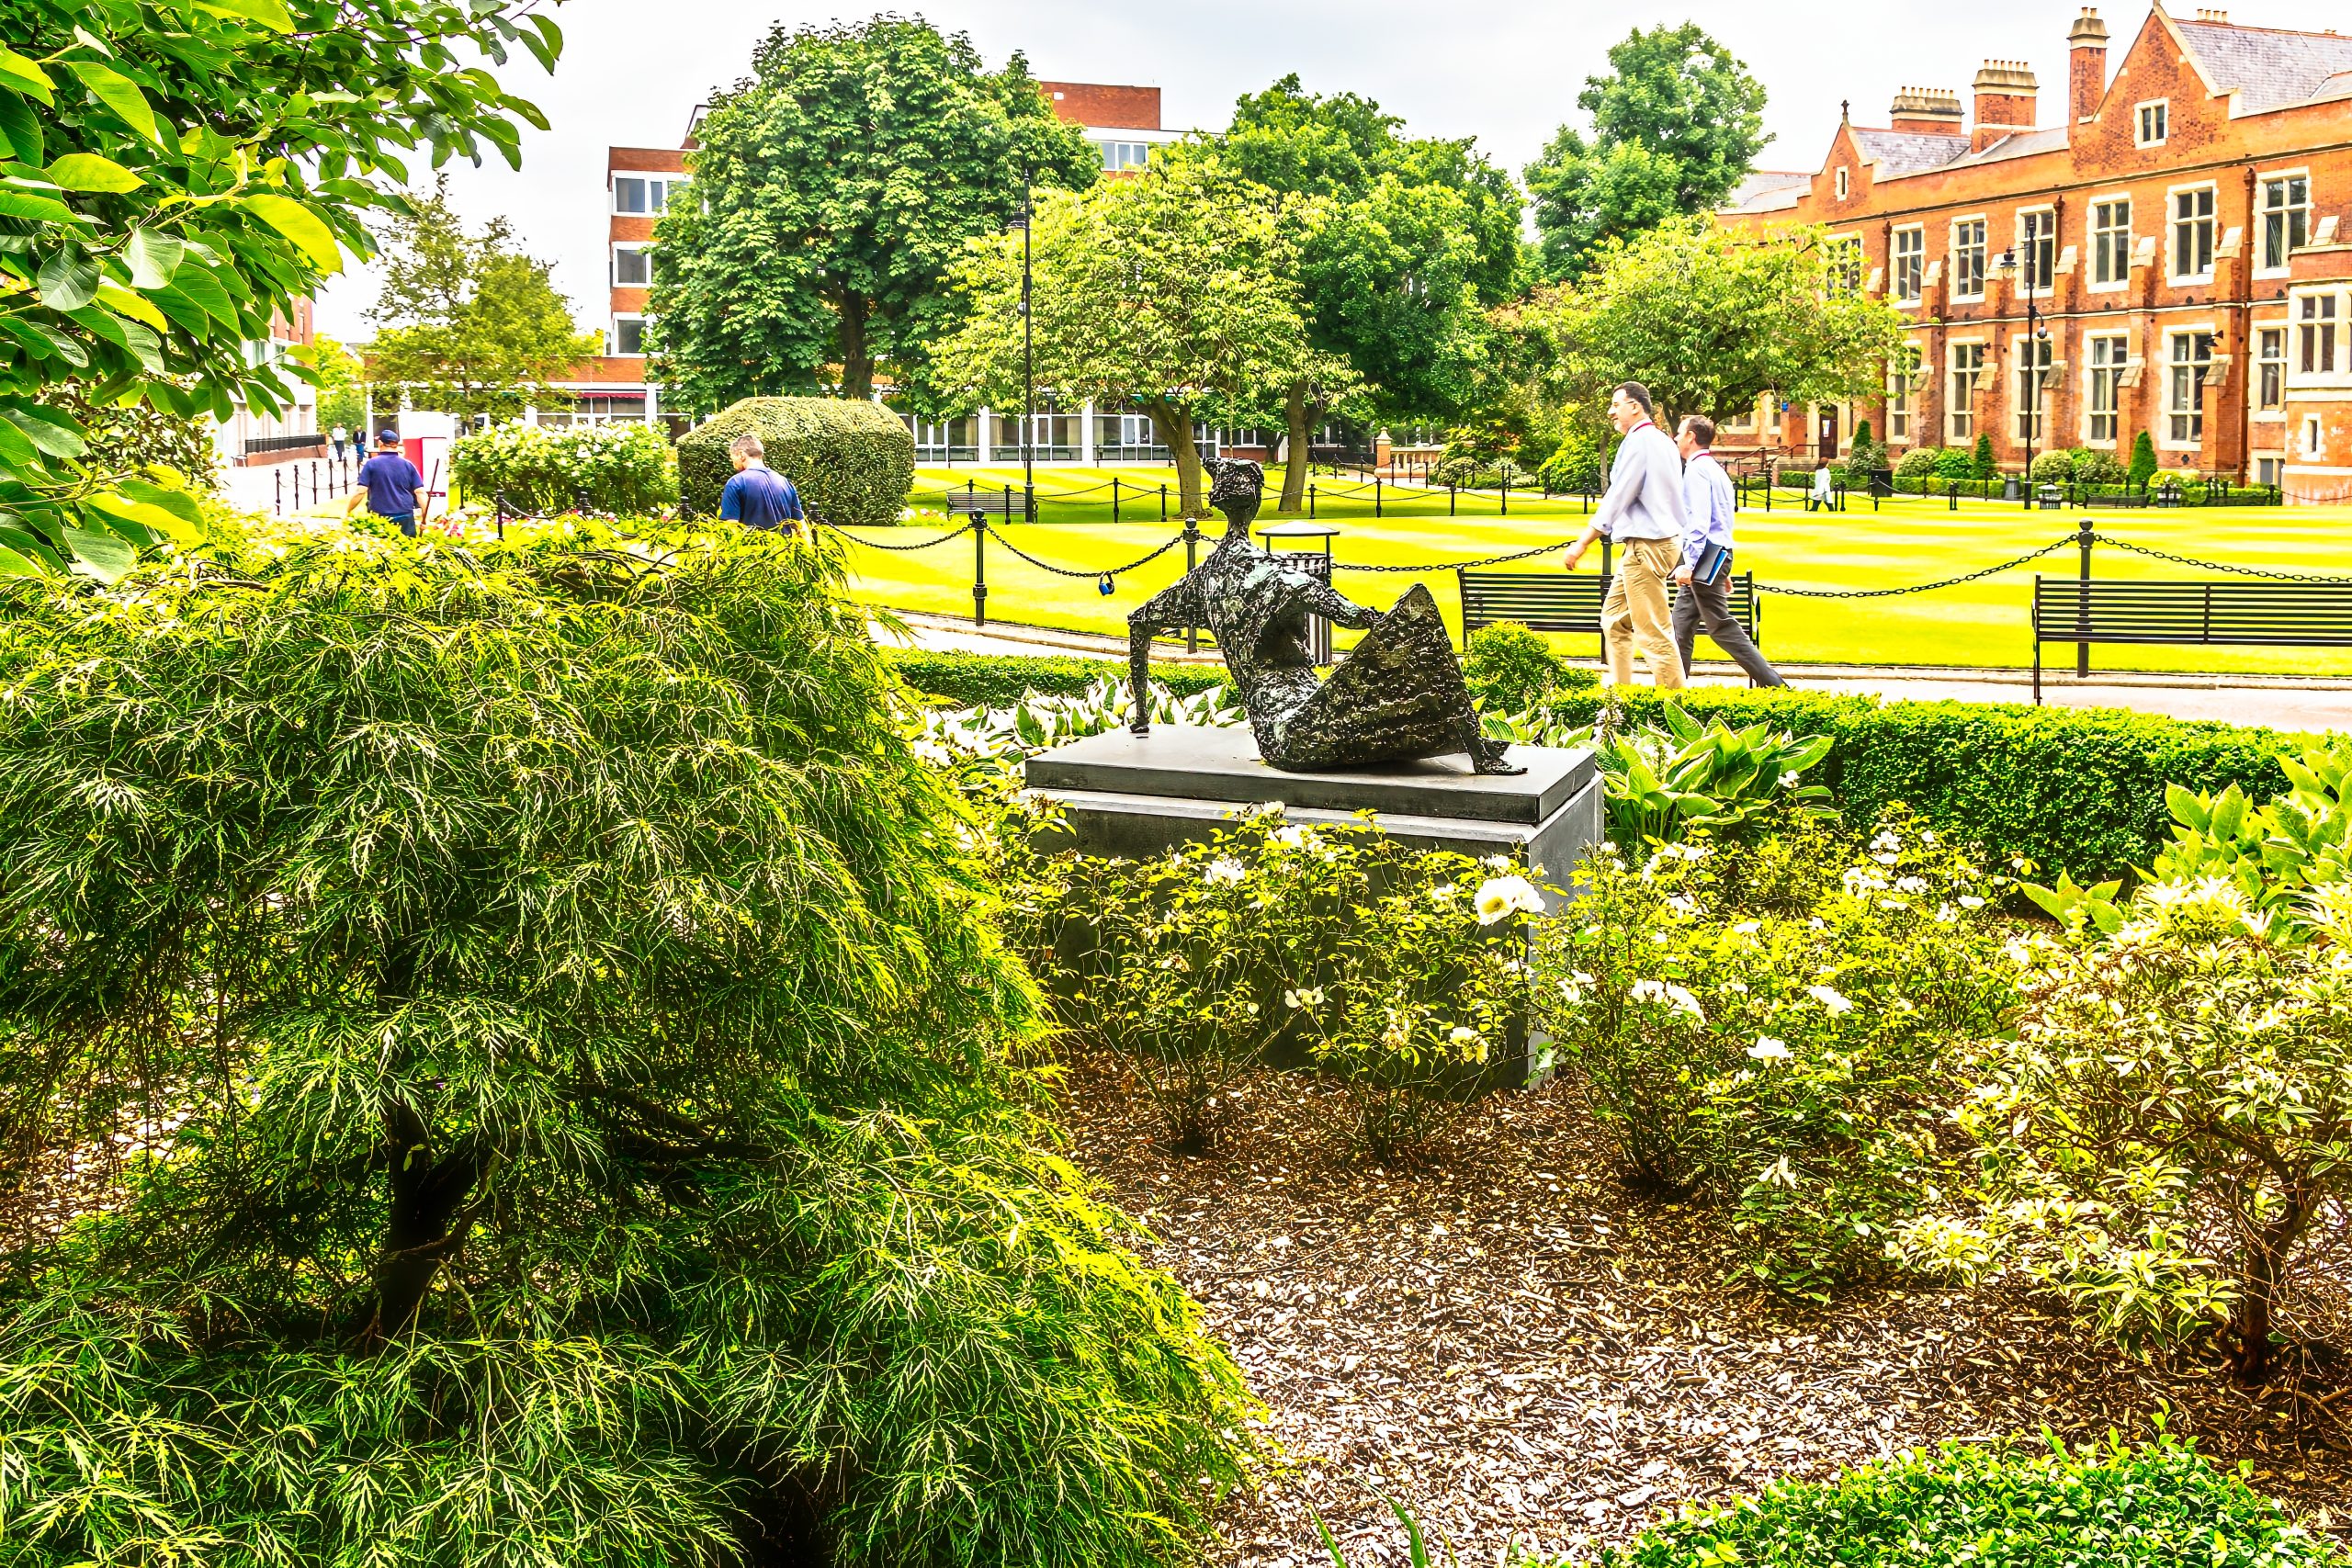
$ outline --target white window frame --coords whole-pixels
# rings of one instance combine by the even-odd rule
[[[2055,295],[2055,273],[2059,252],[2055,207],[2048,205],[2019,209],[2014,216],[2014,254],[2018,257],[2017,278],[2018,296],[2045,299]],[[2045,273],[2037,268],[2032,252],[2036,244],[2046,244],[2050,265]],[[2032,239],[2029,241],[2029,227],[2032,229]]]
[[[611,176],[610,205],[613,215],[650,219],[660,217],[668,205],[689,182],[686,176],[656,171],[614,171]],[[621,203],[623,183],[638,183],[643,186],[644,206],[635,209],[624,209]]]
[[[2011,334],[2009,357],[2017,394],[2011,402],[2013,440],[2048,446],[2048,408],[2054,389],[2057,341],[2054,337],[2035,338],[2021,331]],[[2033,395],[2030,403],[2027,396],[2028,374],[2039,371],[2032,385]]]
[[[2324,448],[2324,431],[2322,417],[2318,412],[2305,414],[2302,429],[2299,434],[2301,455],[2306,458],[2317,457]]]
[[[2305,166],[2256,172],[2254,223],[2250,225],[2255,277],[2280,277],[2290,274],[2293,251],[2308,245],[2316,221],[2310,171]],[[2271,186],[2297,179],[2303,183],[2302,200],[2299,207],[2277,209],[2283,212],[2300,211],[2303,217],[2303,239],[2300,246],[2290,241],[2279,265],[2267,264],[2270,220],[2274,210],[2268,203]]]
[[[1152,143],[1111,136],[1095,143],[1101,153],[1104,173],[1140,172],[1148,167]],[[1133,161],[1128,161],[1129,154],[1134,154]]]
[[[609,288],[648,288],[650,282],[650,257],[651,243],[645,241],[626,241],[611,243],[608,268]],[[623,281],[621,275],[621,258],[624,254],[633,254],[643,260],[645,276],[637,282]]]
[[[1859,295],[1863,288],[1867,258],[1863,237],[1858,233],[1832,233],[1825,239],[1825,274],[1830,294],[1844,296]],[[1850,259],[1841,264],[1840,256]]]
[[[1976,379],[1982,376],[1990,344],[1984,338],[1948,341],[1944,369],[1946,379],[1946,444],[1973,443],[1975,437],[1973,396]],[[1973,363],[1968,368],[1970,382],[1965,391],[1958,385],[1962,371],[1960,361],[1962,350],[1973,350]]]
[[[2135,146],[2145,148],[2163,145],[2169,140],[2169,98],[2139,101],[2134,106]],[[2151,110],[2154,111],[2154,134],[2150,136]]]
[[[2345,330],[2348,320],[2341,295],[2323,289],[2295,295],[2291,317],[2294,332],[2290,353],[2294,383],[2301,384],[2308,378],[2333,377],[2341,373],[2339,367],[2352,369],[2352,339],[2347,339]],[[2339,347],[2346,351],[2340,359]]]
[[[1911,442],[1913,423],[1916,417],[1913,404],[1924,359],[1923,353],[1917,344],[1907,342],[1898,346],[1889,367],[1889,379],[1886,409],[1887,438],[1891,441]]]
[[[1951,299],[1955,301],[1982,301],[1986,296],[1985,281],[1990,264],[1989,224],[1983,214],[1959,216],[1951,220],[1948,246],[1951,270]],[[1974,275],[1973,291],[1963,289],[1962,250],[1960,236],[1962,228],[1973,225],[1984,231],[1977,248],[1978,264]]]
[[[2168,327],[2165,334],[2165,432],[2158,445],[2173,451],[2196,451],[2201,447],[2203,429],[2202,386],[2210,379],[2216,332],[2211,322]],[[2197,367],[2198,361],[2179,359],[2177,346],[2182,340],[2208,339],[2207,356],[2202,363],[2206,376],[2191,376],[2192,396],[2187,408],[2181,406],[2177,369]],[[2188,421],[2188,434],[2175,434],[2178,421]]]
[[[2086,238],[2089,265],[2086,291],[2097,292],[2120,291],[2128,287],[2132,250],[2135,243],[2136,207],[2130,191],[2098,194],[2090,197],[2087,204]],[[2103,256],[2111,254],[2101,251],[2100,237],[2119,232],[2111,226],[2101,229],[2097,220],[2100,208],[2121,206],[2124,220],[2121,228],[2120,248],[2111,253],[2117,263],[2113,279],[2101,281],[2098,269]]]
[[[2220,240],[2217,183],[2206,181],[2169,186],[2166,193],[2165,259],[2167,281],[2177,286],[2210,285],[2215,277],[2215,256]],[[2181,231],[2200,220],[2207,231],[2204,250],[2205,265],[2200,272],[2186,273],[2177,270]],[[2179,214],[2180,197],[2203,193],[2208,199],[2208,211],[2199,219],[2183,220]]]
[[[612,317],[611,335],[607,344],[607,355],[616,357],[643,357],[645,352],[642,345],[642,330],[650,317],[642,312],[618,312]],[[624,322],[634,322],[639,329],[639,348],[633,353],[623,350],[620,345],[621,327]]]
[[[1915,224],[1897,228],[1893,231],[1890,254],[1890,297],[1898,307],[1916,306],[1923,301],[1926,266],[1926,232],[1924,225]],[[1912,250],[1906,255],[1905,248],[1906,239],[1912,243]]]
[[[2291,321],[2274,323],[2255,323],[2253,330],[2256,344],[2254,418],[2284,418],[2284,391],[2290,367],[2294,333]],[[2275,379],[2277,397],[2269,396]],[[2267,352],[2275,345],[2277,354]]]
[[[2118,332],[2090,330],[2084,332],[2082,351],[2086,372],[2086,391],[2084,412],[2083,438],[2085,446],[2111,450],[2119,444],[2122,376],[2130,362],[2130,333]],[[2109,432],[2101,437],[2096,423],[2102,416],[2109,422]]]
[[[1844,199],[1849,197],[1851,186],[1849,166],[1838,165],[1834,171],[1834,188],[1836,198]]]

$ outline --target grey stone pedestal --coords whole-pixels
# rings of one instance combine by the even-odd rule
[[[1584,851],[1600,836],[1602,792],[1591,750],[1512,746],[1510,759],[1528,770],[1520,775],[1475,774],[1466,756],[1450,756],[1352,771],[1305,773],[1279,772],[1261,761],[1248,728],[1161,727],[1141,738],[1122,730],[1079,739],[1027,760],[1024,782],[1062,807],[1077,849],[1095,855],[1142,857],[1207,838],[1248,806],[1280,802],[1289,821],[1344,822],[1362,810],[1373,811],[1379,829],[1408,843],[1485,857],[1501,852],[1566,886]]]

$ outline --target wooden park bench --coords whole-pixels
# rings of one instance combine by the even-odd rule
[[[1600,615],[1611,580],[1607,574],[1592,573],[1509,571],[1457,568],[1464,644],[1476,629],[1501,622],[1515,622],[1538,631],[1601,636]],[[1735,621],[1760,646],[1760,604],[1752,572],[1738,572],[1728,579],[1727,601]]]
[[[977,522],[993,520],[1027,520],[1025,492],[1019,487],[1006,486],[989,490],[971,490],[961,495],[950,491],[949,509],[951,515]]]
[[[2041,702],[2041,648],[2044,643],[2352,648],[2352,581],[2148,581],[2036,577],[2032,605],[2034,701]]]

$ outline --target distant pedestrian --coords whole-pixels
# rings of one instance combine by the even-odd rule
[[[1685,525],[1681,463],[1676,446],[1654,423],[1652,396],[1641,383],[1627,381],[1612,394],[1609,414],[1623,437],[1612,462],[1608,490],[1581,537],[1567,551],[1565,565],[1572,572],[1593,539],[1606,534],[1619,547],[1619,563],[1604,599],[1601,616],[1605,656],[1612,685],[1632,684],[1634,650],[1638,646],[1657,688],[1679,689],[1685,684],[1683,663],[1674,646],[1667,585],[1677,567]]]
[[[757,435],[748,433],[736,438],[729,447],[736,472],[721,491],[719,517],[753,529],[782,529],[787,537],[797,537],[805,513],[796,488],[788,479],[770,470],[764,461],[763,445]]]
[[[349,433],[345,427],[338,423],[332,429],[331,441],[334,461],[339,465],[344,462],[349,441]]]
[[[1712,419],[1693,415],[1681,421],[1677,444],[1684,459],[1683,493],[1687,521],[1672,618],[1674,638],[1684,669],[1690,668],[1697,631],[1702,625],[1711,638],[1760,686],[1774,687],[1787,684],[1729,612],[1728,591],[1734,550],[1734,493],[1731,481],[1710,450],[1715,431]]]
[[[1834,475],[1826,464],[1814,471],[1812,487],[1806,498],[1806,511],[1835,510]]]
[[[401,452],[399,432],[388,426],[379,433],[377,453],[362,464],[356,476],[356,487],[345,505],[346,517],[364,500],[370,511],[399,526],[405,536],[414,538],[417,535],[416,512],[424,479],[413,463]]]

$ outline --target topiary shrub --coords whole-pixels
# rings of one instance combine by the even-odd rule
[[[1693,1564],[1747,1568],[1960,1568],[1966,1564],[2100,1564],[2108,1568],[2340,1568],[2346,1558],[2333,1544],[2308,1532],[2245,1483],[2251,1466],[2220,1472],[2188,1445],[2164,1436],[2136,1450],[2116,1438],[2068,1451],[2053,1437],[2046,1449],[1952,1444],[1847,1472],[1826,1482],[1781,1479],[1738,1505],[1694,1509],[1589,1561],[1598,1568],[1692,1568]]]
[[[1939,478],[1952,480],[1969,479],[1977,477],[1974,459],[1968,448],[1947,447],[1935,454],[1935,471]]]
[[[1988,479],[1997,477],[1998,470],[1989,432],[1979,432],[1972,452],[1971,477],[1981,479]]]
[[[682,502],[687,516],[715,517],[722,488],[734,470],[729,449],[737,435],[756,434],[764,445],[767,466],[792,481],[808,507],[825,521],[843,526],[884,525],[898,523],[912,481],[914,451],[911,434],[897,416],[879,404],[857,400],[810,398],[757,398],[741,400],[696,427],[678,441],[677,457]]]
[[[2073,452],[2073,476],[2075,483],[2082,485],[2122,485],[2127,478],[2126,467],[2113,453],[2082,446]]]
[[[2030,468],[2030,477],[2035,483],[2069,484],[2076,478],[2075,453],[2064,448],[2037,455]]]
[[[1908,479],[1923,479],[1939,473],[1943,454],[1931,448],[1918,447],[1907,451],[1897,465],[1896,471],[1898,477]]]
[[[2150,432],[2143,428],[2134,437],[2127,471],[2128,482],[2134,486],[2144,486],[2154,478],[2160,467]]]
[[[669,442],[653,427],[638,423],[612,423],[567,429],[536,426],[517,421],[459,437],[451,449],[451,475],[469,501],[490,504],[503,497],[507,507],[540,513],[579,511],[616,515],[646,514],[676,504],[677,481]]]
[[[898,730],[894,688],[828,553],[765,535],[629,539],[591,524],[464,548],[345,536],[215,540],[220,573],[159,567],[117,599],[84,581],[0,583],[0,793],[12,858],[0,887],[0,1143],[13,1153],[84,1148],[142,1120],[161,1142],[57,1233],[11,1243],[0,1303],[0,1429],[10,1558],[41,1563],[243,1560],[637,1566],[773,1562],[1159,1567],[1176,1559],[1239,1472],[1251,1411],[1238,1371],[1060,1157],[1026,1054],[1041,1005],[970,875],[956,803]]]

